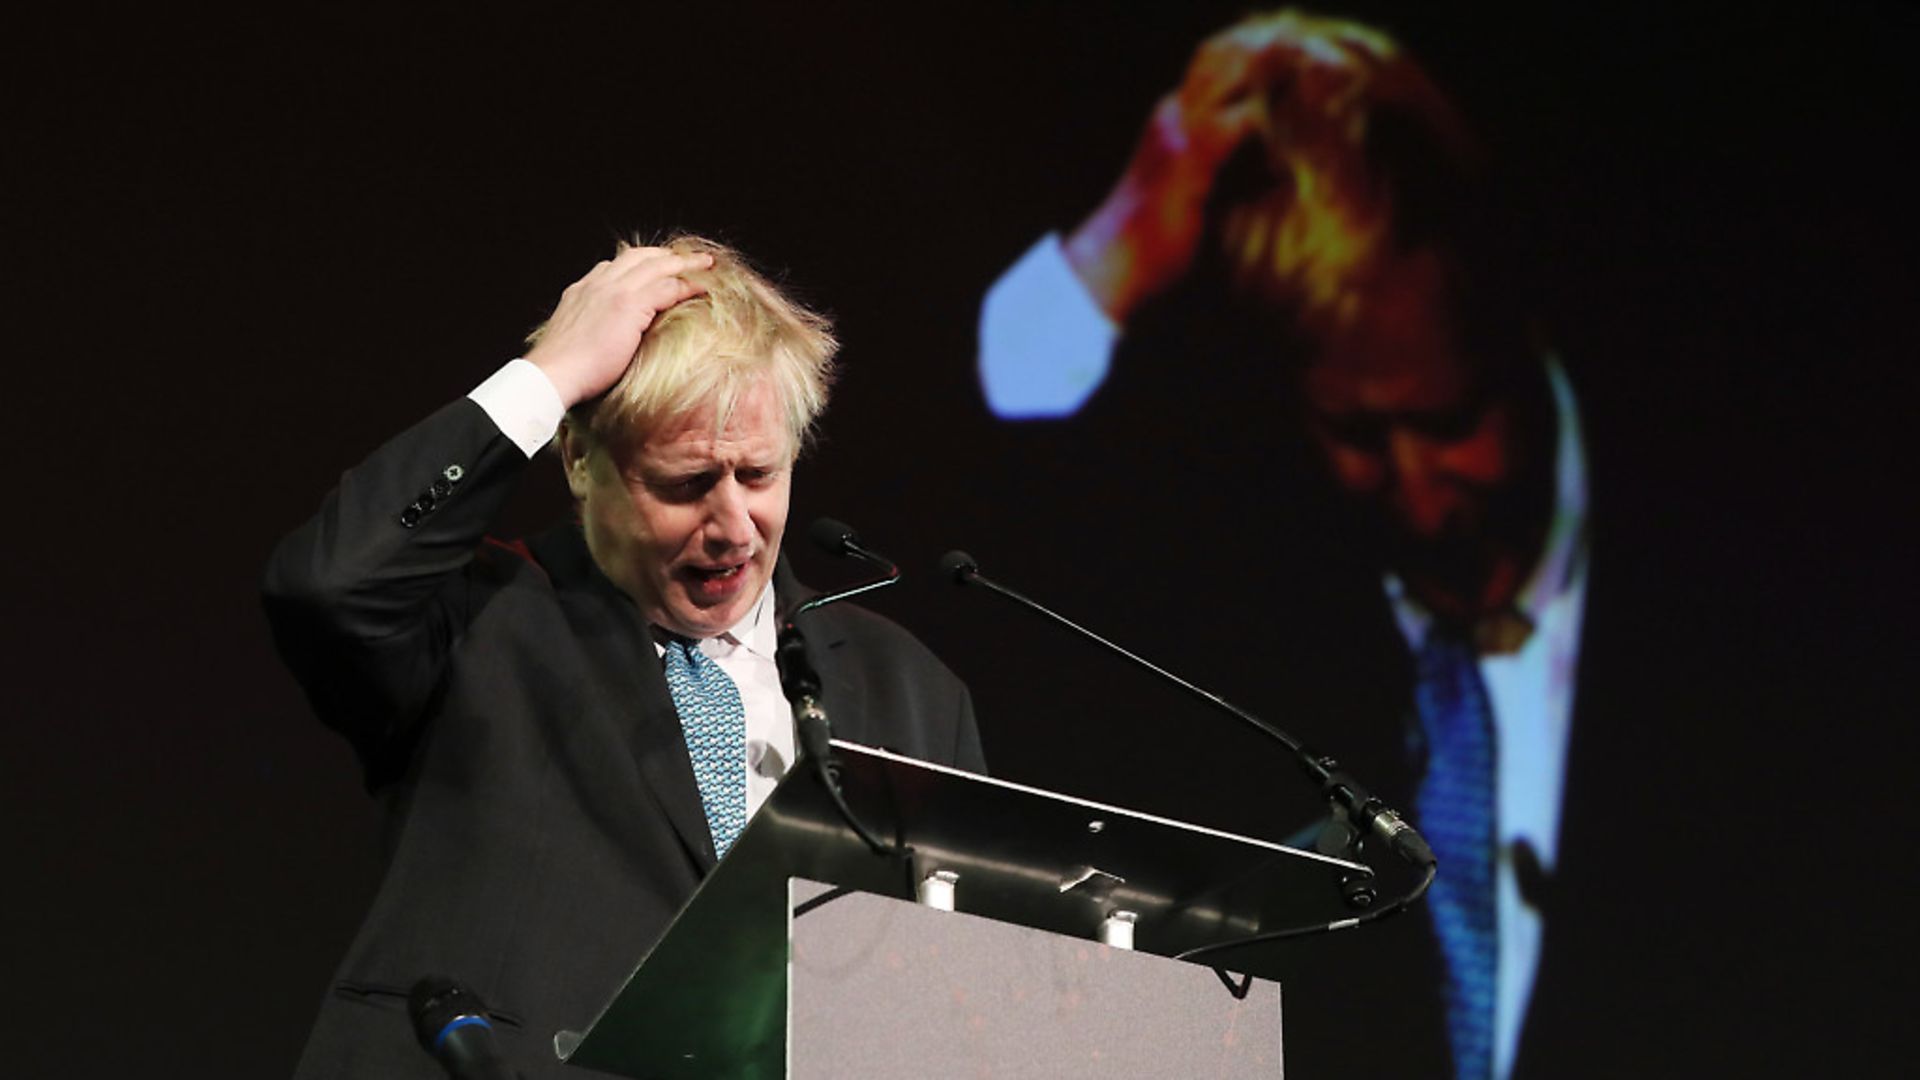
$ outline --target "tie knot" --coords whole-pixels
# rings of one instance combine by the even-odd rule
[[[1476,652],[1474,627],[1451,622],[1435,621],[1429,624],[1421,644],[1421,651],[1426,654],[1451,655]]]
[[[708,659],[702,650],[702,643],[700,639],[691,638],[656,628],[656,639],[661,645],[664,658],[670,666],[683,666],[690,669],[697,669]]]
[[[1484,694],[1478,686],[1479,651],[1470,639],[1448,627],[1436,624],[1428,631],[1415,658],[1417,684],[1420,692],[1427,695],[1438,694],[1451,698]]]

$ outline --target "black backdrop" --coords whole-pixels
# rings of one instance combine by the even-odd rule
[[[732,240],[835,313],[847,346],[827,440],[799,476],[794,520],[832,512],[923,571],[876,605],[926,637],[974,686],[998,774],[1265,836],[1309,803],[1258,745],[1231,734],[1175,756],[1145,746],[1210,731],[1203,715],[1100,668],[1074,716],[1025,711],[1032,653],[1062,646],[1045,628],[934,583],[930,560],[953,546],[1235,697],[1257,700],[1265,665],[1172,641],[1122,574],[1162,584],[1200,575],[1226,626],[1256,625],[1266,610],[1218,568],[1223,530],[1134,521],[1128,492],[1166,477],[1053,469],[985,417],[971,372],[979,293],[1034,237],[1083,215],[1118,171],[1152,100],[1177,80],[1194,42],[1240,14],[1240,4],[1193,4],[1147,16],[1076,5],[950,7],[937,13],[747,5],[692,13],[632,3],[498,14],[449,3],[403,11],[319,9],[211,17],[84,8],[8,35],[6,194],[7,407],[15,467],[8,497],[4,864],[8,874],[0,1016],[15,1075],[95,1075],[284,1073],[376,879],[374,820],[345,746],[318,728],[270,653],[253,590],[264,554],[358,454],[485,376],[617,233],[682,225]],[[1672,620],[1702,651],[1645,687],[1673,722],[1616,781],[1643,794],[1685,880],[1647,881],[1709,946],[1667,971],[1621,971],[1596,1004],[1649,988],[1712,1004],[1653,1075],[1715,1063],[1763,1072],[1811,1066],[1827,1048],[1872,1063],[1913,977],[1903,760],[1912,748],[1913,485],[1904,456],[1916,394],[1909,180],[1898,151],[1913,138],[1908,50],[1920,23],[1904,6],[1862,6],[1828,17],[1610,7],[1444,15],[1413,3],[1343,6],[1393,29],[1459,97],[1500,159],[1560,346],[1576,357],[1629,364],[1644,428],[1623,441],[1647,457],[1668,517],[1633,534],[1670,551]],[[504,532],[565,512],[558,478],[529,484]],[[1070,488],[1076,506],[1104,494],[1112,513],[1063,525],[1034,514]],[[1232,550],[1285,534],[1290,523],[1254,511]],[[801,555],[815,581],[844,572]]]

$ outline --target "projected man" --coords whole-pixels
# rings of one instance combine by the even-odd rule
[[[689,237],[658,247],[627,247],[568,288],[529,353],[350,469],[315,517],[280,543],[266,572],[266,602],[280,648],[323,720],[349,737],[388,813],[389,858],[379,892],[325,1002],[297,1074],[302,1077],[431,1077],[441,1072],[414,1044],[403,1002],[414,981],[431,974],[459,979],[493,1007],[505,1051],[523,1076],[566,1076],[550,1048],[555,1031],[586,1028],[728,847],[794,755],[792,727],[773,658],[780,617],[806,594],[779,561],[795,457],[825,403],[835,343],[824,320],[795,305],[727,248]],[[836,605],[809,615],[809,645],[838,734],[973,770],[983,766],[968,696],[958,680],[902,629],[857,608]],[[522,544],[483,543],[483,534],[533,455],[555,437],[580,517]]]
[[[1450,103],[1393,40],[1365,26],[1289,12],[1247,19],[1201,45],[1181,85],[1158,103],[1130,163],[1108,197],[1066,238],[1044,238],[992,288],[982,311],[980,373],[988,405],[1004,419],[1069,417],[1127,371],[1113,370],[1117,344],[1145,308],[1201,277],[1221,290],[1215,313],[1283,369],[1319,466],[1347,513],[1340,532],[1377,567],[1413,671],[1405,724],[1418,782],[1409,807],[1440,856],[1443,874],[1429,898],[1434,938],[1443,962],[1445,1026],[1457,1077],[1506,1076],[1515,1059],[1540,952],[1542,918],[1521,887],[1553,864],[1584,594],[1585,474],[1573,397],[1560,367],[1529,344],[1483,250],[1474,146]],[[1162,355],[1143,362],[1194,364],[1192,357]]]

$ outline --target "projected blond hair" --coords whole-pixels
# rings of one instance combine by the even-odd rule
[[[1236,29],[1283,44],[1259,73],[1265,109],[1259,142],[1260,168],[1222,197],[1218,240],[1234,289],[1257,306],[1279,310],[1310,335],[1336,336],[1363,316],[1370,281],[1408,252],[1427,245],[1435,231],[1445,232],[1478,168],[1478,152],[1452,104],[1391,37],[1369,26],[1290,11],[1252,17]]]

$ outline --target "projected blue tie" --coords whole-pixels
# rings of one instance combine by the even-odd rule
[[[675,637],[665,644],[665,674],[672,699],[679,715],[717,856],[724,856],[746,824],[746,717],[739,689],[718,664],[700,652],[696,642]]]
[[[1426,769],[1416,796],[1418,826],[1434,849],[1440,872],[1426,899],[1447,968],[1446,1005],[1448,1031],[1458,1080],[1486,1080],[1491,1077],[1497,947],[1494,887],[1495,750],[1490,701],[1480,675],[1477,652],[1469,642],[1436,626],[1429,632],[1417,658],[1416,704],[1428,749]]]

